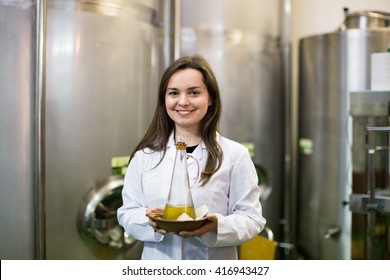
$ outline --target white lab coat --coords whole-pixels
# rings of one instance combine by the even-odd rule
[[[142,259],[215,259],[219,260],[228,259],[237,259],[237,246],[259,234],[265,226],[265,221],[259,199],[260,193],[256,171],[247,149],[238,143],[218,135],[217,137],[223,151],[224,156],[221,168],[214,174],[205,186],[194,186],[197,178],[197,163],[192,159],[188,158],[188,166],[192,195],[195,208],[206,205],[210,214],[218,215],[218,226],[217,233],[209,232],[201,237],[191,238],[183,238],[175,234],[169,233],[165,235],[154,232],[153,228],[148,224],[148,219],[145,214],[147,208],[159,205],[164,207],[168,196],[176,149],[172,134],[167,145],[167,151],[162,163],[154,168],[162,156],[162,152],[138,151],[129,164],[126,174],[122,193],[123,197],[123,205],[117,211],[119,224],[124,228],[127,234],[135,239],[144,241]],[[203,170],[208,154],[208,152],[203,142],[192,153]]]

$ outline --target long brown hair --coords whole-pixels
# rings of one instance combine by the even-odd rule
[[[221,148],[217,141],[216,136],[218,131],[219,121],[221,113],[221,102],[219,88],[214,74],[208,62],[200,55],[195,54],[182,57],[173,62],[165,71],[160,82],[158,94],[158,98],[154,115],[148,129],[143,137],[132,153],[130,159],[134,156],[135,152],[144,148],[149,148],[155,151],[163,151],[163,158],[166,152],[166,147],[169,137],[173,131],[175,126],[173,120],[168,116],[165,104],[165,98],[167,87],[172,76],[179,70],[190,68],[197,70],[203,75],[203,81],[207,88],[211,100],[211,104],[208,108],[207,112],[200,125],[201,137],[209,153],[206,163],[205,169],[202,171],[201,178],[202,185],[208,182],[213,174],[220,168],[223,157],[223,153]]]

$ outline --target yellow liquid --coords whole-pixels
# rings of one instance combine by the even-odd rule
[[[178,217],[184,213],[185,213],[191,217],[191,218],[195,219],[195,211],[193,206],[184,206],[180,205],[174,206],[170,205],[166,205],[164,211],[162,218],[164,219],[171,220],[177,220]]]

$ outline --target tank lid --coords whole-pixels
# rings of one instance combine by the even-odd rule
[[[374,10],[364,10],[349,12],[349,8],[344,8],[344,12],[345,16],[343,24],[340,26],[340,30],[351,29],[357,29],[378,28],[390,28],[390,14],[389,12]]]

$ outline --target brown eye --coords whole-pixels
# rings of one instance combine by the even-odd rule
[[[190,95],[199,95],[200,92],[198,91],[192,91],[191,90]]]
[[[167,94],[167,95],[172,96],[174,96],[178,94],[178,92],[174,91],[169,91]]]

